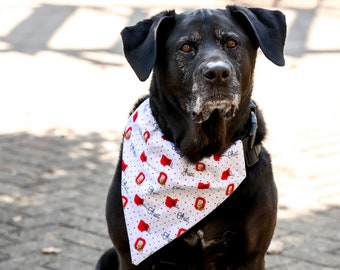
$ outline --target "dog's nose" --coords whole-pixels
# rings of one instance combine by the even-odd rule
[[[221,61],[216,61],[218,62],[210,62],[206,64],[202,71],[205,79],[206,80],[210,82],[215,82],[222,83],[227,81],[231,73],[231,69],[229,64],[226,63]]]

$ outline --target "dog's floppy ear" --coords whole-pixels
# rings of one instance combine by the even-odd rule
[[[265,56],[274,63],[279,66],[284,66],[285,62],[283,53],[286,36],[286,23],[284,14],[282,12],[275,10],[270,10],[258,8],[250,8],[235,6],[229,6],[230,10],[236,19],[240,16],[247,20],[253,31],[257,39],[259,45]]]
[[[124,28],[121,33],[123,43],[124,53],[127,60],[135,72],[139,79],[139,80],[144,81],[148,78],[154,66],[156,60],[157,54],[157,32],[162,22],[166,19],[175,16],[175,11],[164,11],[154,16],[150,19],[144,20],[140,22],[133,26]]]

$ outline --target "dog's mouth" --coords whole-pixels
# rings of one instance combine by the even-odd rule
[[[239,96],[236,95],[232,100],[224,98],[226,97],[216,96],[205,101],[197,100],[192,112],[192,121],[196,123],[201,123],[207,121],[214,112],[217,112],[221,118],[228,120],[234,117],[238,108],[239,104]]]

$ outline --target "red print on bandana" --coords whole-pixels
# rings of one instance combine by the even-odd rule
[[[144,199],[139,196],[136,194],[134,198],[134,201],[137,206],[140,206],[144,204]]]
[[[140,172],[135,179],[136,183],[139,185],[143,183],[145,179],[145,176],[143,172]]]
[[[123,159],[122,162],[122,171],[125,171],[126,170],[128,166],[124,161]]]
[[[160,173],[157,180],[159,184],[164,185],[165,185],[168,177],[166,173],[162,172],[160,172]]]
[[[143,134],[144,141],[147,142],[149,140],[150,136],[150,132],[149,131],[145,131]]]
[[[220,161],[221,157],[221,155],[219,154],[215,154],[214,153],[213,158],[215,161]]]
[[[129,140],[131,136],[132,132],[132,127],[131,127],[127,128],[127,129],[124,134],[124,138],[127,140]]]
[[[226,195],[228,195],[228,196],[232,194],[234,190],[234,184],[229,184],[226,190]]]
[[[134,246],[135,249],[139,251],[143,251],[144,247],[145,247],[146,243],[145,239],[141,238],[138,238],[135,243]]]
[[[176,205],[178,201],[178,199],[174,199],[169,196],[166,197],[165,205],[170,208],[175,207],[176,207]]]
[[[227,180],[229,178],[230,174],[230,168],[226,169],[228,170],[223,171],[221,178],[223,180]]]
[[[197,162],[195,166],[195,167],[197,171],[202,171],[200,172],[205,171],[206,167],[206,165],[205,164],[201,162]]]
[[[164,155],[162,155],[160,162],[163,166],[170,166],[172,162],[172,160]]]
[[[138,111],[136,111],[133,116],[133,121],[134,123],[137,119],[138,115]]]
[[[147,161],[147,157],[144,151],[143,151],[141,155],[140,154],[140,158],[142,162],[146,162]]]
[[[150,224],[148,224],[142,220],[141,219],[137,227],[141,232],[148,231],[150,226],[148,225]]]
[[[194,205],[197,210],[204,210],[206,202],[206,200],[202,197],[198,197],[198,199],[197,197]]]
[[[182,228],[181,227],[178,231],[177,236],[178,238],[180,236],[187,231],[186,229]]]
[[[208,189],[210,187],[210,183],[209,182],[205,183],[199,182],[198,185],[198,189]]]
[[[122,196],[122,200],[123,208],[125,208],[125,206],[126,206],[128,202],[128,198],[126,196]]]

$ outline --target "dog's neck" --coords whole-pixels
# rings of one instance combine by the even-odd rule
[[[233,144],[236,140],[241,139],[249,132],[249,122],[250,110],[249,105],[250,99],[250,95],[246,97],[241,101],[238,112],[232,119],[228,120],[221,118],[217,112],[213,112],[207,121],[198,124],[193,122],[189,114],[178,110],[178,106],[174,106],[170,100],[159,95],[155,96],[151,91],[150,101],[152,112],[155,118],[167,140],[172,141],[180,151],[182,155],[192,162],[196,162],[205,157],[208,157],[214,154],[221,154]],[[157,104],[162,104],[162,107],[157,106]],[[256,139],[258,144],[260,138]],[[162,99],[161,103],[158,99]]]

